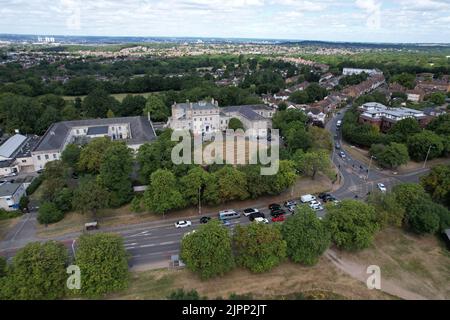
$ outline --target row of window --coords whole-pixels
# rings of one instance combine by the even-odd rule
[[[207,121],[208,119],[209,118],[204,118],[205,120],[203,121]],[[200,117],[198,121],[202,121],[202,117],[201,119]],[[194,121],[197,121],[197,118],[194,118]],[[210,117],[210,121],[212,121],[212,117]]]
[[[45,159],[45,160],[49,160],[50,159],[50,155],[46,154],[44,155]],[[52,155],[54,160],[57,160],[57,154],[54,154]],[[37,158],[40,162],[41,159],[41,155],[38,155]]]

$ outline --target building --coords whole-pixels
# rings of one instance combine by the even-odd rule
[[[381,75],[384,74],[380,71],[375,69],[369,69],[351,68],[343,68],[343,75],[345,76],[358,75],[364,73],[368,74],[370,76],[379,75]]]
[[[0,146],[0,175],[2,177],[15,175],[20,172],[30,172],[34,171],[33,160],[32,162],[31,151],[38,142],[40,137],[34,136],[25,136],[20,134],[16,134],[10,138]]]
[[[341,92],[347,97],[350,98],[357,98],[378,88],[384,84],[385,82],[385,77],[381,74],[382,75],[376,74],[378,75],[371,76],[365,81],[357,85],[355,85],[348,87]]]
[[[245,131],[249,129],[267,131],[271,126],[271,119],[274,113],[274,109],[265,105],[250,105],[223,107],[219,107],[218,102],[213,99],[211,102],[202,101],[198,102],[175,103],[172,107],[172,116],[170,117],[166,126],[174,130],[189,130],[197,135],[208,135],[217,132],[227,130],[230,119],[235,118],[239,119],[243,123]]]
[[[391,127],[397,122],[407,118],[412,118],[416,119],[421,127],[425,127],[429,123],[430,119],[423,111],[401,107],[399,108],[390,108],[382,104],[374,102],[370,102],[372,103],[367,103],[358,108],[360,112],[359,121],[361,123],[365,123],[373,125],[379,127],[382,132],[388,132]]]
[[[0,184],[0,208],[1,208],[7,211],[19,210],[19,204],[20,200],[25,194],[25,188],[24,184],[20,183],[7,183]]]
[[[48,162],[60,159],[61,154],[67,145],[72,143],[79,144],[87,144],[91,139],[101,137],[108,137],[114,141],[124,141],[129,147],[135,151],[143,144],[155,140],[156,136],[153,125],[149,117],[137,116],[135,117],[130,117],[68,121],[54,123],[47,131],[38,143],[31,153],[35,170],[43,169]]]

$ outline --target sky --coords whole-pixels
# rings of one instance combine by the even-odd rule
[[[248,38],[338,41],[378,42],[450,43],[450,0],[277,0],[31,0],[0,0],[0,33],[50,35],[144,36]]]

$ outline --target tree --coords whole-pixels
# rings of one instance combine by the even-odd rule
[[[19,250],[13,259],[12,264],[9,271],[5,277],[8,278],[6,282],[8,288],[2,288],[0,296],[6,293],[4,298],[18,300],[50,300],[62,298],[65,293],[67,275],[66,272],[66,265],[68,261],[68,256],[67,251],[63,244],[53,241],[43,243],[36,242],[28,244],[23,248]]]
[[[110,196],[106,189],[96,181],[96,179],[89,177],[84,177],[80,182],[79,186],[75,190],[73,196],[72,205],[75,210],[79,210],[83,213],[91,212],[95,215],[98,210],[108,207]]]
[[[236,200],[243,200],[247,199],[249,195],[247,189],[247,183],[246,179],[245,174],[234,168],[230,166],[225,166],[218,171],[214,173],[217,178],[218,186],[219,191],[220,189],[220,199],[222,203],[229,201]]]
[[[348,250],[360,250],[369,247],[373,241],[375,232],[378,230],[377,216],[374,208],[371,206],[361,202],[352,200],[344,200],[338,205],[327,205],[327,215],[325,219],[326,224],[330,231],[332,236],[332,241],[339,247]]]
[[[431,172],[427,175],[421,178],[421,184],[427,193],[431,195],[432,199],[437,202],[441,203],[450,208],[450,165],[437,165],[431,169]]]
[[[146,98],[140,95],[132,96],[134,95],[127,95],[123,100],[121,104],[120,109],[119,115],[122,116],[138,116],[142,114],[142,110],[144,109],[147,102]]]
[[[48,202],[44,202],[39,208],[37,219],[40,224],[44,224],[46,225],[58,222],[64,218],[64,215],[62,211],[58,209],[56,205],[54,203]]]
[[[327,96],[328,92],[325,88],[321,87],[319,84],[315,83],[311,83],[305,90],[309,98],[308,102],[311,103],[316,102],[314,101],[319,101],[323,99]]]
[[[291,217],[283,224],[282,229],[283,238],[286,240],[287,246],[287,254],[290,259],[295,262],[307,265],[313,265],[317,263],[319,258],[329,246],[331,241],[331,235],[323,222],[318,219],[314,211],[305,205],[303,205],[296,208],[295,214]]]
[[[82,148],[78,164],[78,169],[83,172],[95,174],[99,173],[102,162],[107,149],[112,145],[112,141],[107,137],[103,137],[101,138],[95,138],[90,141],[87,145]]]
[[[66,187],[58,191],[57,192],[54,197],[53,202],[57,209],[64,213],[70,212],[72,208],[72,204],[73,194],[72,190]]]
[[[435,92],[425,97],[425,101],[429,101],[438,106],[440,106],[445,104],[446,95],[444,93],[440,92]]]
[[[310,100],[309,96],[307,92],[303,90],[304,91],[296,91],[292,93],[289,97],[289,101],[291,101],[297,104],[306,104],[310,102]]]
[[[428,130],[432,131],[437,134],[440,135],[446,136],[450,136],[450,113],[447,113],[443,115],[438,116],[440,117],[435,118],[428,124],[427,129]]]
[[[114,207],[118,207],[130,201],[132,194],[132,185],[130,177],[132,170],[133,162],[131,150],[126,144],[119,142],[114,142],[105,152],[100,168],[100,173],[98,177],[99,181],[106,189],[110,194],[110,200],[109,204]]]
[[[0,257],[0,279],[5,276],[6,276],[7,272],[7,261],[5,257],[1,256]]]
[[[288,125],[292,122],[297,121],[304,125],[305,124],[307,123],[308,119],[307,115],[302,111],[297,109],[286,109],[288,110],[276,112],[274,115],[272,120],[274,129],[280,129],[282,134],[284,135]]]
[[[405,216],[405,208],[398,202],[394,193],[390,193],[372,192],[369,196],[367,200],[368,204],[375,208],[378,219],[377,220],[380,226],[382,227],[390,225],[401,227]]]
[[[295,121],[290,123],[286,126],[284,130],[286,139],[285,140],[288,146],[289,151],[292,153],[299,149],[305,151],[312,147],[313,143],[311,134],[307,131],[304,124],[299,121]]]
[[[19,201],[19,209],[23,212],[27,212],[28,210],[28,206],[30,201],[28,197],[26,196],[22,196]]]
[[[80,291],[81,294],[88,297],[98,297],[105,294],[125,289],[128,285],[128,281],[129,277],[127,255],[123,243],[123,239],[118,235],[101,233],[92,235],[82,235],[77,242],[76,263],[80,269],[82,277],[82,285]]]
[[[414,118],[407,118],[397,122],[389,131],[389,134],[393,136],[395,141],[401,143],[406,143],[408,139],[408,137],[417,133],[420,133],[422,130],[420,126],[418,121]]]
[[[273,176],[261,175],[261,166],[257,165],[243,165],[238,169],[245,174],[247,182],[247,190],[251,199],[256,199],[262,195],[271,193],[273,185]]]
[[[180,181],[182,188],[182,192],[187,204],[193,205],[197,205],[199,201],[199,196],[202,197],[208,178],[210,174],[201,167],[198,166],[188,171],[187,175],[183,176]]]
[[[181,244],[180,256],[188,269],[198,274],[202,280],[208,279],[216,276],[220,276],[231,270],[234,266],[234,261],[232,253],[232,245],[230,236],[228,230],[219,223],[216,219],[206,224],[199,227],[196,232],[188,235],[183,238]]]
[[[311,136],[312,142],[313,143],[312,148],[315,150],[323,150],[332,151],[333,147],[332,139],[331,134],[330,132],[322,128],[320,128],[316,126],[313,126],[309,128],[309,132]]]
[[[158,214],[163,214],[170,210],[180,208],[184,204],[183,197],[178,188],[178,184],[175,175],[169,170],[160,169],[151,174],[150,184],[148,188],[145,192],[143,201],[147,209]]]
[[[271,187],[271,193],[278,194],[284,191],[294,185],[296,181],[297,177],[295,170],[295,164],[293,161],[285,160],[281,160],[279,163],[279,169],[275,176],[269,176],[269,183]]]
[[[159,96],[155,95],[150,95],[147,99],[147,101],[143,110],[144,117],[145,115],[146,117],[149,112],[150,116],[153,121],[166,121],[169,115],[169,111],[167,107],[165,106],[164,102]]]
[[[415,74],[406,73],[402,73],[393,76],[390,81],[392,83],[397,83],[409,89],[414,89],[415,85],[415,81],[416,77]]]
[[[332,169],[331,161],[327,151],[323,150],[314,151],[305,153],[301,150],[298,150],[294,156],[295,165],[297,169],[305,175],[315,179],[317,172],[321,172],[329,176]]]
[[[377,162],[383,167],[388,168],[392,168],[394,169],[401,165],[407,164],[409,160],[408,148],[403,144],[393,142],[386,146],[380,153],[373,152],[377,159]]]
[[[436,211],[440,210],[437,205],[430,201],[423,202],[413,202],[409,208],[407,215],[407,222],[411,230],[419,234],[426,234],[428,233],[433,234],[439,230],[439,226],[440,220],[439,215]]]
[[[440,156],[444,150],[444,146],[440,137],[432,132],[425,129],[423,132],[416,134],[412,136],[408,139],[408,148],[411,158],[417,161],[423,161],[426,157],[429,149],[430,151],[428,160],[430,160]]]
[[[113,111],[118,110],[119,103],[116,99],[108,95],[108,93],[102,89],[95,89],[85,97],[82,103],[82,108],[85,112],[86,116],[92,118],[105,118],[109,109]]]
[[[81,150],[79,146],[75,144],[68,144],[62,153],[61,158],[63,163],[72,168],[76,169],[77,165],[78,162],[80,158]]]
[[[414,203],[429,201],[430,199],[429,195],[425,191],[421,185],[413,183],[403,183],[405,184],[400,184],[393,186],[392,192],[395,196],[396,201],[408,212],[411,204]]]
[[[198,293],[195,289],[193,289],[189,291],[185,291],[185,290],[181,288],[171,292],[167,297],[168,300],[200,300],[200,297]]]
[[[229,121],[228,125],[228,129],[230,129],[235,130],[240,129],[244,130],[244,126],[242,122],[239,119],[235,118],[231,118]]]
[[[283,239],[279,228],[276,227],[258,223],[251,223],[250,225],[244,226],[237,226],[234,232],[233,239],[233,243],[235,250],[236,262],[243,267],[247,268],[251,271],[257,273],[266,272],[278,265],[286,258],[286,243]]]

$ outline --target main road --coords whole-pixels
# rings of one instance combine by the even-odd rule
[[[123,237],[125,247],[130,255],[130,266],[134,267],[139,266],[165,263],[169,264],[171,256],[178,254],[182,237],[185,233],[197,228],[200,224],[200,216],[193,218],[184,218],[192,222],[192,227],[175,229],[175,219],[167,219],[160,221],[106,229],[100,232],[113,232],[119,234]],[[420,177],[426,173],[428,169],[419,170],[406,175],[396,175],[378,170],[373,163],[369,172],[366,164],[359,161],[346,154],[346,161],[338,156],[339,150],[334,149],[332,159],[343,180],[341,187],[333,193],[338,199],[353,198],[364,199],[368,192],[376,188],[376,183],[383,183],[389,189],[396,184],[406,182],[418,182]],[[44,241],[34,237],[33,233],[36,217],[35,213],[29,213],[0,245],[0,254],[11,258],[19,248],[32,241]],[[342,145],[340,133],[336,125],[337,121],[342,119],[349,106],[339,112],[336,116],[327,123],[326,128],[333,136],[337,134],[335,141]],[[71,252],[76,251],[76,240],[81,233],[75,233],[53,239],[63,242]],[[232,220],[228,228],[232,229],[238,224],[244,225],[250,223],[249,219],[242,214],[240,219]],[[254,206],[265,214],[271,224],[269,211],[266,205],[261,204]],[[218,212],[209,212],[201,215],[217,218]],[[324,216],[326,212],[320,211],[317,216]],[[245,208],[234,208],[240,211]]]

